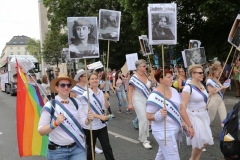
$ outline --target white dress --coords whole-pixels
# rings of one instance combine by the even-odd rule
[[[137,115],[139,123],[139,141],[144,142],[148,139],[146,138],[149,137],[149,122],[146,116],[146,103],[147,99],[146,98],[143,94],[142,91],[135,87],[133,91],[132,98],[132,100],[133,106]],[[148,88],[148,90],[151,86],[151,83],[148,79],[146,84],[145,84]]]
[[[188,136],[187,139],[187,145],[192,145],[192,149],[197,148],[201,149],[204,145],[204,144],[213,145],[213,141],[212,134],[210,127],[210,119],[208,113],[206,109],[206,103],[204,100],[203,96],[199,93],[201,91],[198,91],[193,88],[192,89],[192,94],[191,91],[191,89],[189,85],[186,85],[183,90],[184,93],[184,91],[190,93],[191,93],[191,95],[190,99],[187,106],[187,113],[188,115],[194,130],[194,136],[191,140]],[[204,93],[208,98],[208,94],[206,90],[206,89],[201,93]]]

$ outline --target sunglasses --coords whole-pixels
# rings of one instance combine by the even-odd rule
[[[195,72],[193,73],[197,73],[201,75],[205,73],[203,72]]]
[[[65,88],[67,86],[69,88],[73,85],[71,83],[67,84],[61,83],[63,84],[59,84],[59,85],[61,88]]]

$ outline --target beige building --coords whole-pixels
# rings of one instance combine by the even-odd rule
[[[30,38],[26,36],[22,35],[23,36],[15,36],[8,42],[6,44],[3,50],[2,51],[0,58],[0,67],[1,65],[3,66],[7,57],[7,56],[12,55],[28,55],[30,54],[26,51],[27,43],[28,42]]]

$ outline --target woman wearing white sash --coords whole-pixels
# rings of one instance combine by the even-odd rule
[[[213,143],[212,133],[210,127],[210,121],[206,106],[207,102],[208,94],[201,82],[203,80],[204,74],[203,70],[201,65],[193,65],[189,67],[189,72],[191,76],[192,79],[189,84],[184,87],[182,94],[182,101],[180,109],[181,116],[185,122],[188,127],[188,132],[190,136],[191,137],[187,137],[187,143],[188,145],[192,145],[192,152],[190,160],[199,160],[203,149],[208,145],[212,145]]]
[[[109,140],[106,121],[111,117],[103,115],[106,107],[106,110],[109,106],[107,99],[109,98],[109,94],[107,93],[103,94],[103,93],[98,87],[99,82],[98,75],[93,73],[89,77],[89,95],[91,110],[92,111],[88,112],[88,98],[87,91],[84,92],[82,97],[81,98],[82,107],[79,111],[80,117],[80,122],[83,128],[85,135],[86,139],[87,159],[88,160],[92,160],[91,144],[90,131],[90,121],[89,117],[93,118],[92,125],[92,129],[93,147],[95,147],[97,137],[102,147],[105,158],[105,159],[110,160],[114,160],[114,158],[111,146]]]
[[[222,86],[222,85],[218,80],[218,78],[220,75],[222,69],[221,65],[217,64],[213,64],[210,68],[209,76],[208,77],[206,83],[207,89],[212,96],[208,106],[208,112],[210,119],[210,124],[214,119],[217,111],[218,111],[220,118],[221,122],[225,119],[227,114],[225,105],[223,101],[223,94],[225,90],[228,87]],[[221,125],[223,128],[223,123],[221,123]]]
[[[181,122],[179,110],[180,110],[180,104],[181,98],[177,90],[171,87],[173,82],[172,73],[170,70],[165,70],[165,74],[164,79],[162,71],[158,69],[155,74],[155,78],[159,84],[157,88],[151,93],[147,101],[147,108],[146,108],[148,120],[152,121],[152,133],[159,145],[158,153],[157,154],[155,160],[180,160],[177,143],[177,139],[181,141]],[[166,117],[166,147],[164,141],[164,117]],[[164,95],[166,98],[166,110],[164,107]],[[164,93],[164,88],[165,90],[165,96]]]
[[[138,125],[139,131],[139,141],[141,141],[145,149],[150,149],[153,147],[150,145],[150,141],[147,140],[147,137],[149,137],[149,122],[146,116],[146,103],[147,99],[150,94],[150,92],[151,82],[150,82],[145,74],[146,72],[146,61],[144,60],[139,60],[135,62],[136,69],[136,73],[131,77],[130,81],[128,97],[129,103],[129,110],[131,110],[135,109],[138,119],[139,127]]]
[[[71,99],[68,97],[71,89],[76,83],[75,81],[64,74],[58,76],[58,78],[52,80],[50,84],[51,90],[58,94],[55,99],[47,102],[44,106],[41,112],[41,116],[39,121],[38,128],[40,135],[49,135],[49,141],[47,153],[47,160],[58,160],[62,159],[75,160],[80,160],[78,159],[86,160],[85,143],[84,134],[80,125],[80,121],[77,108],[77,107],[81,105],[78,99]],[[55,106],[53,103],[54,100]],[[55,107],[55,109],[52,108]]]
[[[82,94],[86,91],[87,87],[86,82],[86,71],[82,69],[80,69],[77,73],[74,78],[75,81],[77,81],[77,84],[72,88],[70,93],[70,97],[79,99],[80,100],[82,96]],[[95,151],[97,154],[101,154],[104,152],[96,146],[95,147]]]

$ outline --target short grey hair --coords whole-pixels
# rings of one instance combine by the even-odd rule
[[[137,68],[142,64],[144,64],[142,63],[146,64],[146,61],[142,59],[138,60],[135,62],[135,67]]]

